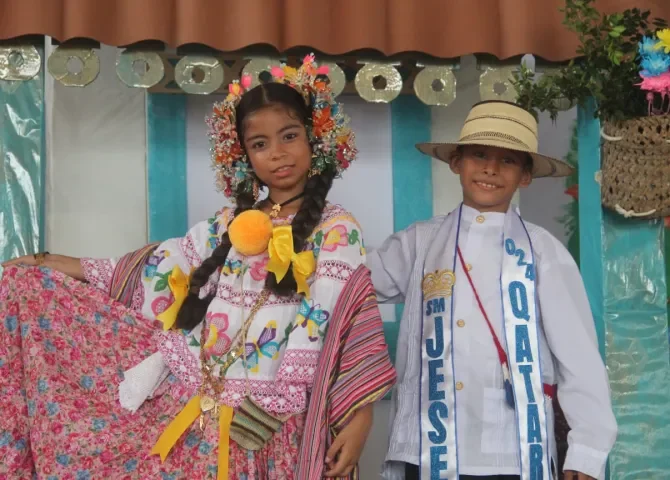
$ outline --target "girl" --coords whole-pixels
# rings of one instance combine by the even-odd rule
[[[47,254],[23,257],[8,263],[0,288],[0,392],[4,401],[0,427],[0,478],[128,478],[307,479],[334,476],[357,477],[356,464],[372,422],[372,404],[389,390],[395,379],[382,333],[379,313],[364,262],[364,247],[359,225],[348,212],[325,201],[334,178],[347,168],[356,153],[344,116],[321,76],[327,72],[308,55],[300,69],[273,67],[274,82],[246,91],[250,78],[232,84],[226,101],[216,105],[209,123],[219,187],[236,201],[236,209],[225,208],[208,221],[196,225],[186,236],[143,248],[118,260],[79,259]],[[268,198],[258,202],[258,191],[267,186]]]

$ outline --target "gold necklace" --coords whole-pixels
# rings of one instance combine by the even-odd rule
[[[268,195],[268,201],[273,204],[272,209],[270,215],[271,218],[277,218],[282,208],[287,205],[301,198],[305,195],[304,191],[299,194],[280,204],[275,202]]]
[[[215,378],[213,368],[207,362],[204,346],[206,342],[206,335],[207,325],[203,324],[201,335],[200,353],[201,371],[203,379],[199,392],[200,398],[200,407],[203,414],[213,410],[214,416],[218,416],[218,401],[224,389],[225,382],[225,378]],[[240,356],[244,354],[245,344],[245,340],[247,336],[248,330],[256,315],[269,296],[269,291],[265,288],[261,293],[258,299],[252,308],[250,314],[235,336],[227,352],[223,353],[228,355],[220,370],[224,374],[219,377],[224,376],[228,369]],[[200,429],[204,430],[204,415],[200,414]],[[207,395],[207,386],[214,393],[214,397]]]

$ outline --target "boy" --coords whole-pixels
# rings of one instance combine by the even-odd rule
[[[511,200],[517,188],[528,186],[533,177],[569,175],[571,168],[561,161],[537,154],[537,123],[532,115],[514,104],[495,101],[475,104],[465,122],[459,141],[453,144],[420,144],[418,150],[444,161],[460,176],[464,203],[448,215],[418,223],[390,237],[381,248],[370,253],[368,261],[380,302],[405,303],[397,350],[398,388],[394,395],[394,417],[384,479],[496,479],[551,480],[556,468],[552,400],[556,391],[571,429],[565,467],[565,479],[604,479],[606,459],[616,437],[616,425],[610,402],[607,374],[599,354],[593,320],[579,271],[564,246],[544,229],[522,221]]]

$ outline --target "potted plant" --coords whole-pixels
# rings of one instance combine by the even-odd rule
[[[518,104],[531,111],[547,111],[552,118],[556,118],[561,102],[584,105],[590,97],[596,101],[595,115],[602,121],[602,204],[623,215],[650,218],[670,216],[670,30],[666,29],[668,23],[662,19],[649,20],[650,12],[633,9],[608,15],[600,13],[594,6],[594,0],[566,0],[564,24],[577,34],[580,44],[577,51],[578,57],[560,68],[556,74],[542,77],[536,81],[534,73],[523,65],[512,82],[518,94]]]

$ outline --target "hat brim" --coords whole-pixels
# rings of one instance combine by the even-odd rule
[[[562,161],[551,157],[536,153],[530,152],[495,142],[478,141],[470,142],[436,143],[420,143],[415,146],[421,152],[442,161],[448,163],[458,148],[458,147],[470,145],[479,145],[504,148],[522,153],[529,154],[533,160],[532,178],[553,177],[563,177],[571,175],[574,171],[573,167]]]

